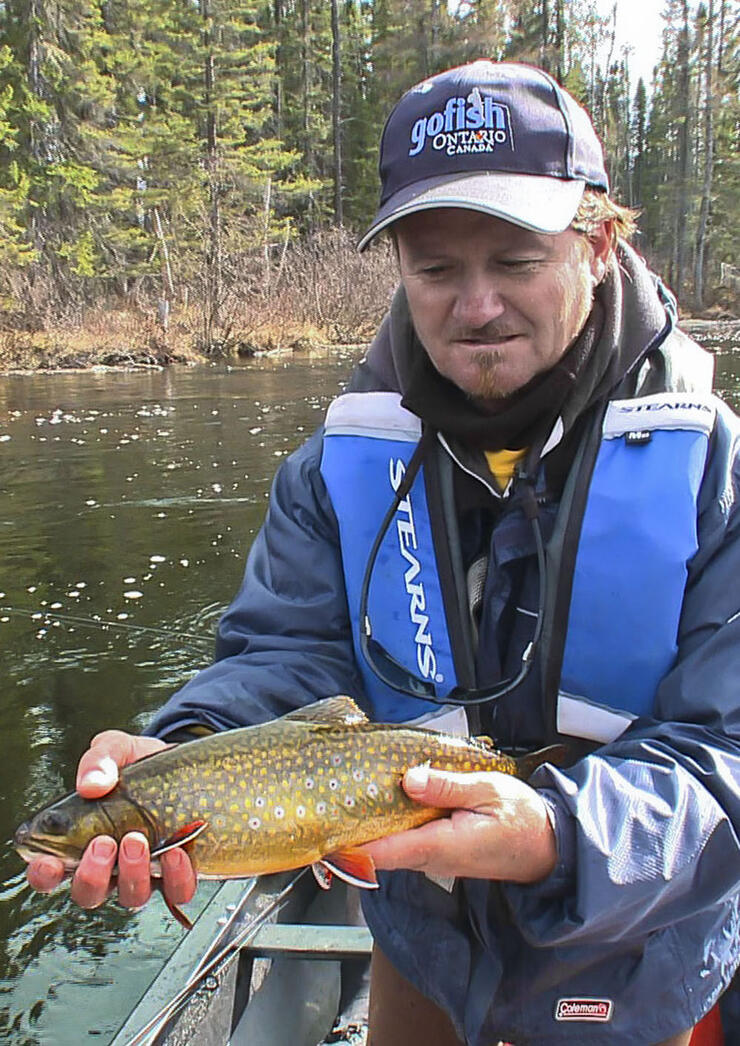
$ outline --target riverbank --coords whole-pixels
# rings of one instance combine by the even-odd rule
[[[271,353],[288,353],[321,347],[363,343],[371,338],[391,298],[397,277],[395,260],[389,243],[380,243],[360,257],[347,230],[333,229],[289,246],[276,269],[235,272],[213,302],[205,299],[200,286],[173,287],[168,300],[163,299],[160,284],[147,281],[104,299],[87,300],[89,289],[81,285],[67,301],[60,301],[50,286],[37,282],[15,288],[12,302],[0,296],[0,372],[90,369],[94,367],[153,367],[235,360]]]
[[[718,347],[727,348],[728,344],[736,348],[740,347],[740,318],[724,316],[715,318],[688,317],[680,321],[680,328],[710,351]]]
[[[168,300],[163,299],[161,282],[147,277],[127,283],[102,300],[83,280],[67,288],[63,298],[51,284],[28,274],[14,286],[12,295],[0,296],[0,373],[30,373],[103,369],[142,369],[214,362],[232,362],[251,357],[368,343],[377,329],[397,284],[397,263],[390,243],[383,240],[359,256],[352,236],[345,229],[329,229],[286,246],[278,265],[236,268],[211,302],[200,283],[173,283]],[[740,336],[740,320],[716,305],[706,316],[682,316],[681,327],[704,343],[721,345]]]
[[[95,324],[57,332],[0,331],[0,374],[55,373],[77,371],[138,370],[159,369],[172,365],[201,365],[214,362],[237,362],[241,359],[291,354],[295,352],[356,348],[370,341],[382,314],[364,324],[360,330],[349,333],[332,327],[296,322],[289,327],[265,324],[242,340],[235,336],[229,344],[207,354],[199,348],[187,326],[175,320],[165,332],[145,317],[115,311],[101,315]],[[740,318],[712,318],[686,317],[681,320],[681,329],[711,350],[734,345],[740,348]]]
[[[309,317],[282,321],[277,308],[258,322],[257,310],[250,311],[250,325],[233,324],[229,336],[214,340],[206,347],[192,317],[176,313],[165,328],[137,310],[112,309],[91,311],[78,326],[33,331],[0,329],[0,373],[27,373],[97,369],[143,369],[178,364],[193,365],[310,350],[327,347],[362,344],[370,339],[382,315],[382,311],[367,318],[352,331],[336,324],[319,322]]]
[[[241,359],[290,354],[295,352],[347,347],[366,343],[373,333],[368,330],[366,338],[355,337],[350,343],[344,338],[331,339],[333,331],[298,325],[288,336],[276,337],[269,331],[266,336],[215,348],[205,353],[188,336],[171,329],[167,331],[148,331],[146,322],[142,322],[129,337],[116,337],[113,332],[107,332],[96,338],[85,328],[56,333],[40,332],[0,332],[0,374],[37,373],[53,373],[94,370],[136,370],[159,369],[172,365],[202,365],[215,362],[236,362]],[[132,317],[126,325],[135,327]]]

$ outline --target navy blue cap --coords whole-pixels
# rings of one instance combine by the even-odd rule
[[[407,214],[438,207],[459,207],[481,211],[541,233],[557,233],[566,229],[574,217],[586,186],[609,191],[602,147],[587,113],[548,73],[531,66],[480,60],[439,73],[408,90],[396,105],[385,124],[380,147],[381,201],[376,217],[358,245],[362,251],[381,230]]]

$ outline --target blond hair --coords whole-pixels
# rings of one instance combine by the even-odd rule
[[[571,225],[574,230],[588,236],[592,235],[599,224],[610,219],[613,223],[612,240],[612,248],[616,248],[616,239],[629,240],[636,230],[638,214],[637,210],[618,204],[605,192],[587,187]]]

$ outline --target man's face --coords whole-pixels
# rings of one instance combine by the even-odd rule
[[[437,370],[477,401],[495,410],[497,402],[514,393],[539,373],[551,368],[562,356],[583,327],[591,308],[594,282],[602,277],[609,246],[606,227],[592,240],[570,229],[555,235],[539,234],[476,211],[441,208],[413,214],[395,223],[400,270],[416,332]]]

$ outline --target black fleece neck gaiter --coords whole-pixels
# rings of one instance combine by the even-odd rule
[[[495,414],[483,410],[464,392],[436,370],[425,350],[417,340],[417,357],[402,404],[428,425],[474,448],[489,450],[518,449],[530,446],[547,435],[592,356],[594,345],[598,342],[603,325],[603,309],[596,301],[589,317],[579,336],[554,367],[536,376],[522,388],[502,402]]]

